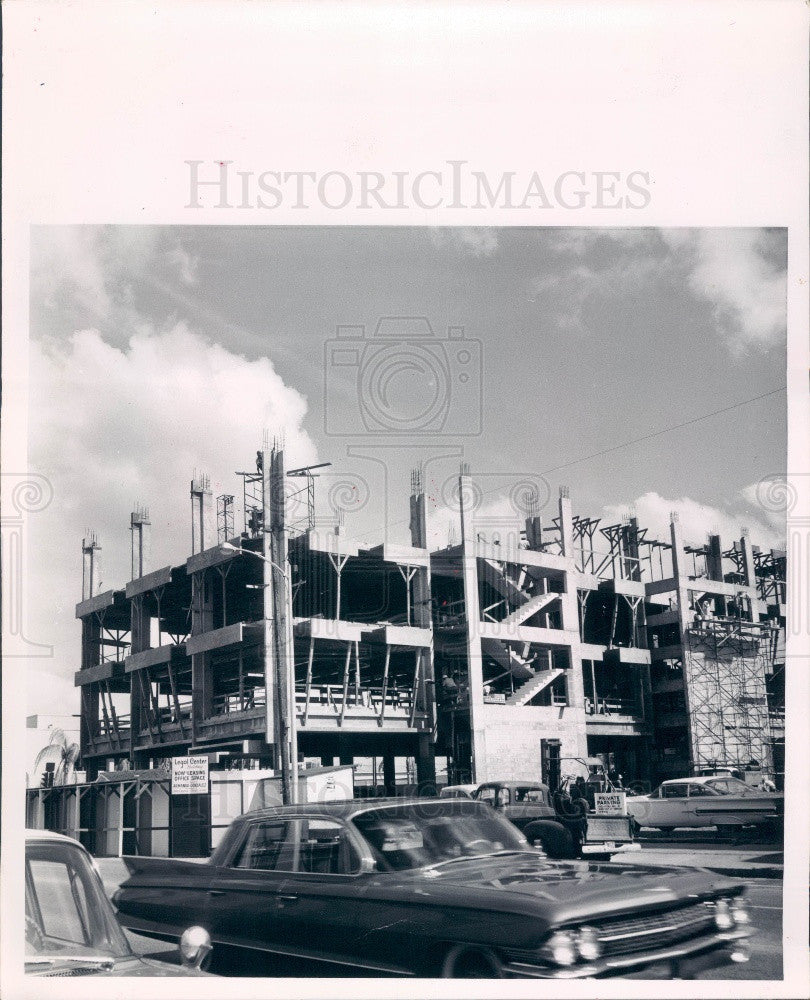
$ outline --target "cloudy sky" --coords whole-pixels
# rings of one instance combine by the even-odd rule
[[[54,646],[54,658],[35,662],[29,686],[29,711],[56,711],[75,695],[71,676],[78,666],[79,630],[72,614],[81,589],[81,537],[94,527],[103,545],[103,589],[125,584],[129,567],[129,514],[136,502],[150,506],[153,525],[153,569],[184,558],[190,549],[189,482],[195,469],[210,473],[214,493],[241,493],[235,470],[251,468],[264,429],[284,437],[289,466],[329,461],[334,465],[319,482],[319,514],[329,523],[336,504],[344,504],[346,530],[373,544],[384,535],[405,540],[409,468],[422,461],[431,505],[431,542],[441,546],[454,536],[448,486],[462,457],[479,483],[484,514],[510,515],[510,487],[528,476],[555,497],[560,484],[569,486],[576,513],[614,520],[630,509],[663,538],[670,510],[679,510],[687,539],[700,544],[709,530],[720,530],[730,542],[744,524],[762,546],[779,545],[784,530],[755,500],[756,482],[785,468],[785,232],[781,230],[679,230],[176,227],[78,227],[32,229],[29,465],[53,482],[51,506],[30,518],[27,636]],[[375,338],[380,317],[417,317],[385,323]]]

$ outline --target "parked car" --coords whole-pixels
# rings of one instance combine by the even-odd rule
[[[608,859],[614,854],[641,849],[634,837],[632,818],[625,814],[597,815],[583,803],[581,808],[573,807],[566,796],[556,796],[553,803],[548,786],[542,783],[527,781],[497,781],[482,783],[473,794],[473,798],[486,802],[521,830],[531,844],[541,847],[551,858],[564,859],[587,856]]]
[[[440,789],[439,794],[440,798],[472,798],[479,785],[469,784],[446,785]]]
[[[192,920],[200,922],[212,935],[214,961],[230,955],[231,969],[249,975],[264,974],[266,958],[304,961],[331,973],[457,977],[581,978],[607,976],[692,976],[709,967],[747,960],[746,939],[751,932],[742,883],[676,868],[648,870],[640,866],[552,861],[531,846],[517,829],[481,801],[433,798],[415,799],[367,799],[277,807],[245,814],[235,820],[206,864],[155,858],[125,857],[130,876],[113,897],[124,925],[139,933],[174,940]]]
[[[666,831],[679,827],[730,826],[778,824],[783,816],[783,796],[779,793],[763,792],[729,775],[716,775],[666,780],[651,794],[635,796],[627,801],[628,809],[640,826],[653,827]]]
[[[25,973],[46,977],[58,977],[87,975],[124,976],[171,976],[206,975],[198,969],[210,951],[210,938],[201,928],[189,928],[181,947],[181,954],[187,964],[179,966],[140,957],[133,952],[104,891],[102,882],[90,855],[81,844],[70,838],[46,831],[27,830],[26,835],[25,885]]]

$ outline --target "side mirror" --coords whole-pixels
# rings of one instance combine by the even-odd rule
[[[212,943],[208,931],[203,927],[195,925],[186,929],[181,936],[179,947],[182,962],[185,967],[199,971],[212,950]]]

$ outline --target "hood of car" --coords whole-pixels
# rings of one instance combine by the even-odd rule
[[[684,901],[710,897],[719,891],[736,889],[734,883],[703,870],[687,869],[674,866],[650,868],[638,865],[585,862],[556,862],[529,853],[522,855],[463,860],[413,874],[420,884],[422,893],[431,894],[431,887],[439,894],[462,894],[466,891],[487,894],[494,905],[501,905],[507,909],[528,907],[535,912],[543,909],[553,921],[574,920],[583,915],[590,918],[602,914],[634,911],[641,907],[667,906]]]

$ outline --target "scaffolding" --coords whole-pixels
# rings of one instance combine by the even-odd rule
[[[772,746],[766,685],[766,674],[773,648],[773,628],[770,624],[726,619],[699,619],[686,629],[684,637],[684,669],[692,762],[695,769],[720,766],[743,767],[754,761],[764,769],[772,770]]]

